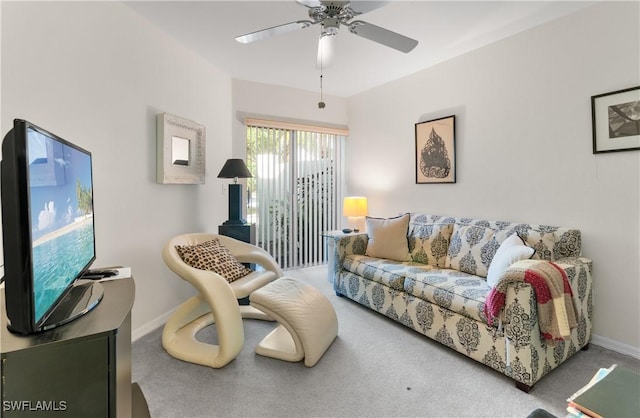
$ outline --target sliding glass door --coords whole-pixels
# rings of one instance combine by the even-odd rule
[[[343,196],[342,169],[346,131],[252,119],[247,119],[247,164],[254,177],[248,180],[248,220],[256,224],[256,243],[273,255],[283,268],[309,266],[325,262],[326,256],[322,233],[337,228],[340,223],[340,203]]]

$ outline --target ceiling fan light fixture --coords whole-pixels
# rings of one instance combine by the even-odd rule
[[[338,28],[332,27],[328,27],[323,30],[321,36],[325,37],[329,36],[333,36],[337,35],[338,31]]]
[[[331,19],[326,19],[322,24],[322,32],[321,36],[332,36],[337,35],[338,31],[339,31],[340,23],[338,19],[330,18]]]
[[[317,52],[316,68],[321,70],[328,68],[332,65],[333,61],[334,49],[334,44],[337,37],[332,35],[326,34],[322,31],[319,37]]]

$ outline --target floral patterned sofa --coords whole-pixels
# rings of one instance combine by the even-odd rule
[[[461,218],[412,213],[408,222],[407,235],[409,256],[405,262],[367,256],[368,234],[344,234],[335,238],[331,273],[336,294],[349,298],[512,378],[519,389],[528,392],[536,382],[578,351],[587,348],[592,332],[592,261],[581,256],[581,235],[579,230],[562,227]],[[524,282],[510,284],[506,291],[501,320],[489,326],[485,313],[485,301],[491,289],[485,278],[492,259],[503,240],[516,232],[536,252],[531,258],[552,261],[564,270],[572,290],[577,323],[566,340],[549,342],[542,337],[538,324],[538,312],[535,293],[530,284]]]

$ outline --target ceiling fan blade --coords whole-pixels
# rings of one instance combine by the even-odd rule
[[[319,0],[296,0],[297,3],[301,5],[305,6],[309,8],[320,7],[322,6],[322,2]]]
[[[337,36],[324,36],[320,35],[318,44],[317,61],[317,69],[327,68],[331,66],[333,61],[334,44],[334,40]]]
[[[418,43],[418,41],[397,33],[363,21],[354,21],[349,24],[350,32],[362,37],[384,45],[406,53],[410,52]]]
[[[236,37],[235,40],[241,43],[248,43],[274,36],[290,32],[295,30],[302,29],[306,28],[315,23],[310,21],[304,20],[300,21],[292,22],[285,24],[261,30]]]
[[[390,3],[390,1],[361,1],[351,1],[350,4],[351,9],[358,14],[363,14],[375,10],[384,6]]]

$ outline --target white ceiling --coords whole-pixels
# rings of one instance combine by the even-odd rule
[[[411,74],[443,61],[584,8],[593,2],[571,1],[393,1],[380,8],[359,16],[360,19],[418,40],[418,46],[408,54],[403,53],[349,33],[348,28],[342,27],[335,41],[333,64],[324,70],[323,83],[324,93],[343,97],[347,97]],[[289,22],[308,19],[307,8],[291,0],[282,1],[137,1],[124,3],[139,14],[234,78],[319,92],[321,71],[315,67],[320,25],[243,45],[235,41],[236,36]],[[357,1],[352,1],[352,7],[357,10]]]

